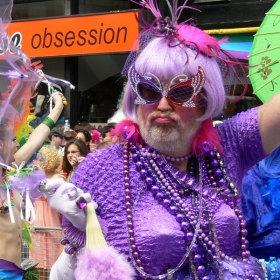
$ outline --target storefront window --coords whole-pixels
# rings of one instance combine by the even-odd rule
[[[23,20],[27,19],[44,18],[62,16],[66,15],[65,14],[65,0],[56,0],[48,1],[40,0],[42,1],[26,0],[14,0],[12,15],[13,20]]]
[[[14,0],[13,13],[13,20],[23,20],[28,19],[43,18],[63,16],[68,15],[70,10],[70,1],[60,0],[53,0],[49,1],[43,0]],[[130,1],[121,1],[117,0],[111,1],[83,0],[85,1],[79,1],[78,11],[74,13],[83,14],[104,13],[112,11],[121,11],[131,9]]]

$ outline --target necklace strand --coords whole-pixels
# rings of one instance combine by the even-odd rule
[[[200,192],[199,199],[200,205],[199,209],[200,209],[198,220],[198,222],[195,227],[195,231],[190,245],[187,250],[187,251],[179,263],[175,268],[168,271],[167,273],[156,276],[146,273],[143,268],[138,265],[134,258],[133,252],[130,245],[130,250],[129,250],[132,261],[135,267],[142,276],[143,277],[153,279],[163,279],[167,277],[171,276],[179,270],[182,266],[188,257],[192,249],[194,244],[196,241],[200,227],[200,222],[202,214],[202,201],[201,190],[202,188],[200,186]],[[125,146],[124,150],[124,154],[128,156],[128,143],[126,143]],[[129,176],[127,172],[125,172],[125,180],[128,184],[129,182]],[[128,170],[129,166],[128,165],[128,159],[125,163],[124,167],[124,171]],[[126,195],[130,197],[130,188],[126,188]],[[128,219],[128,228],[130,228],[130,219]],[[132,214],[128,207],[127,208],[127,213],[131,213]],[[199,168],[200,172],[202,171],[201,165]],[[131,232],[130,231],[128,236],[132,236]],[[133,237],[134,239],[134,235],[133,233]]]
[[[132,263],[136,269],[144,279],[148,278],[153,279],[162,279],[170,277],[180,269],[188,257],[191,265],[191,270],[195,269],[195,274],[198,279],[210,279],[207,275],[213,277],[213,273],[219,278],[224,273],[221,271],[228,271],[233,275],[248,279],[261,279],[247,268],[250,261],[248,261],[250,254],[247,248],[247,241],[245,237],[247,233],[245,228],[246,224],[240,211],[236,206],[237,191],[227,174],[219,153],[215,153],[209,149],[204,153],[207,155],[198,157],[198,184],[195,180],[193,171],[182,173],[171,164],[170,165],[166,158],[155,150],[148,146],[142,147],[140,144],[137,148],[129,142],[124,144],[124,173],[126,200],[127,223],[128,233],[129,251]],[[129,148],[132,153],[132,162],[134,162],[142,180],[146,183],[147,189],[153,193],[155,199],[167,209],[175,217],[185,235],[188,244],[187,251],[180,262],[174,269],[170,269],[167,273],[155,276],[149,274],[145,272],[141,262],[139,252],[135,242],[133,220],[134,211],[137,204],[144,189],[143,184],[140,190],[133,205],[133,212],[131,205],[131,196],[129,172]],[[220,207],[223,201],[233,209],[240,223],[242,262],[226,255],[219,250],[218,241],[215,231],[215,223],[213,219],[213,215]],[[239,265],[245,266],[244,270],[244,274],[240,272],[230,271],[226,264],[227,261],[234,262]],[[199,264],[201,256],[197,253],[198,244],[202,245],[207,255],[205,264]],[[210,271],[210,275],[206,270],[207,263],[209,263],[209,257],[212,258],[213,262],[218,264],[218,276],[216,274],[214,265]],[[190,202],[184,201],[186,197],[190,198]]]

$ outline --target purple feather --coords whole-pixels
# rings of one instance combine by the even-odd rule
[[[77,267],[75,271],[75,279],[86,280],[133,280],[135,276],[135,272],[128,262],[124,256],[120,254],[112,247],[108,247],[106,248],[91,250],[85,247],[82,251],[78,256]]]

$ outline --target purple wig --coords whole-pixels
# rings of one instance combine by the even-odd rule
[[[203,69],[206,79],[202,92],[198,94],[198,105],[204,109],[204,114],[198,119],[201,121],[214,117],[220,114],[225,105],[226,98],[226,94],[228,94],[232,84],[234,85],[233,92],[235,92],[237,83],[239,81],[238,74],[239,69],[245,74],[246,63],[240,61],[219,47],[221,42],[225,43],[226,39],[219,41],[202,30],[190,24],[191,19],[179,24],[179,18],[183,9],[195,9],[185,5],[187,1],[184,2],[183,6],[178,7],[178,1],[174,0],[172,5],[166,0],[167,5],[170,11],[170,17],[163,17],[156,0],[148,0],[136,1],[130,0],[142,6],[141,12],[138,21],[142,30],[137,39],[135,47],[128,57],[123,69],[122,74],[127,75],[130,67],[134,65],[137,72],[142,76],[147,72],[150,72],[157,76],[162,82],[168,82],[177,75],[184,74],[191,78],[197,74],[199,66]],[[126,86],[123,105],[123,110],[127,118],[137,123],[136,112],[136,107],[134,101],[136,96],[129,81]],[[144,11],[146,8],[150,10],[155,18],[151,24],[146,18]],[[248,81],[246,78],[243,93],[237,98],[229,102],[234,102],[240,100],[247,90]]]
[[[206,76],[206,80],[204,86],[204,92],[202,98],[204,98],[206,106],[204,113],[200,120],[203,120],[214,117],[221,113],[225,105],[225,90],[220,68],[216,58],[205,55],[194,48],[183,44],[179,44],[179,41],[173,43],[174,46],[170,46],[165,38],[155,38],[150,42],[135,61],[135,67],[138,73],[142,75],[146,72],[151,72],[157,76],[163,81],[169,81],[178,74],[185,74],[191,77],[195,76],[197,74],[199,66],[203,68]],[[136,106],[134,102],[136,95],[128,81],[126,88],[124,97],[123,110],[127,118],[137,123],[136,114]]]

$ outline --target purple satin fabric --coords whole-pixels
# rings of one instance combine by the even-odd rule
[[[147,273],[154,275],[166,273],[166,269],[176,267],[186,252],[186,246],[179,225],[170,213],[154,199],[150,191],[145,190],[141,191],[144,185],[130,158],[130,178],[132,201],[139,199],[135,207],[134,218],[134,224],[135,238],[143,265]],[[89,154],[79,166],[71,181],[84,191],[91,193],[92,197],[98,204],[97,214],[106,221],[108,230],[106,238],[107,242],[122,253],[129,257],[127,234],[123,166],[123,149],[121,144],[115,144],[109,148],[99,150]],[[235,186],[240,190],[242,179],[248,169],[265,156],[262,146],[258,127],[257,114],[257,107],[245,113],[242,113],[226,121],[217,127],[222,139],[224,150],[224,164]],[[225,204],[223,204],[214,216],[221,251],[231,256],[240,256],[239,221],[231,208]]]

